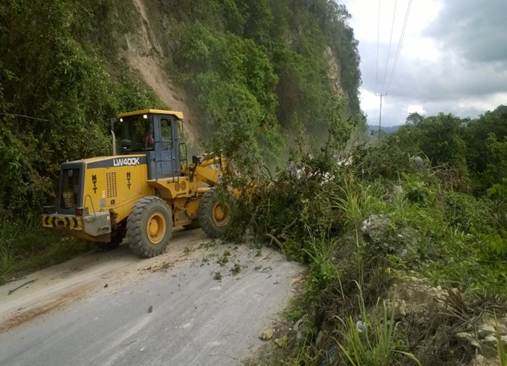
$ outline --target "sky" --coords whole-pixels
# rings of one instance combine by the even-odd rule
[[[346,5],[351,17],[349,23],[354,30],[361,59],[362,86],[360,90],[361,106],[367,116],[369,124],[378,125],[379,101],[378,93],[385,93],[382,124],[386,126],[403,124],[408,114],[414,111],[427,116],[441,112],[452,113],[462,117],[475,117],[502,104],[507,104],[507,0],[412,0],[404,37],[397,61],[395,55],[402,31],[405,16],[410,0],[380,0],[380,33],[378,29],[379,0],[340,0]]]

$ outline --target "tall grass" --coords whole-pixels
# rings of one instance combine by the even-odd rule
[[[338,244],[335,240],[324,240],[313,240],[309,245],[311,249],[305,249],[305,251],[311,260],[310,265],[312,269],[312,275],[311,280],[317,283],[320,288],[322,288],[331,283],[337,283],[339,286],[341,298],[344,299],[346,295],[343,289],[340,270],[336,264],[334,258],[336,252],[336,248]]]
[[[19,276],[44,267],[62,262],[77,255],[90,251],[93,246],[89,244],[63,236],[56,232],[52,231],[44,230],[35,223],[23,224],[3,219],[0,223],[0,285]]]
[[[420,365],[420,363],[413,354],[406,352],[401,349],[401,343],[397,331],[397,325],[394,319],[394,313],[393,309],[389,309],[385,302],[382,303],[383,316],[380,320],[374,316],[370,316],[366,308],[361,287],[358,282],[357,285],[359,292],[358,296],[359,318],[361,319],[355,322],[351,316],[342,322],[344,327],[343,340],[337,344],[345,357],[345,361],[352,366],[390,366],[396,364],[400,357],[404,358],[411,361],[415,364]]]
[[[413,343],[428,344],[428,352],[439,351],[429,338],[435,336],[432,329],[424,340],[410,339],[410,349],[401,338],[413,324],[402,318],[399,331],[393,316],[393,309],[377,300],[385,297],[394,273],[412,273],[432,279],[437,285],[462,288],[464,292],[480,290],[505,295],[505,263],[502,258],[490,255],[477,233],[497,230],[498,224],[490,220],[493,216],[485,203],[472,196],[442,190],[442,184],[426,173],[399,174],[393,179],[364,179],[348,169],[333,169],[317,160],[310,159],[297,164],[298,174],[283,172],[255,190],[250,206],[244,206],[244,213],[254,213],[247,221],[250,229],[278,244],[286,254],[310,266],[304,291],[294,321],[305,320],[308,337],[293,342],[294,346],[285,358],[297,364],[315,365],[324,358],[331,362],[356,366],[419,365],[420,363],[410,351],[416,351],[423,361],[425,354]],[[506,350],[499,347],[498,354],[504,365],[507,359]],[[451,357],[453,352],[443,349],[438,357]],[[436,332],[445,331],[444,327],[436,326]],[[371,217],[363,230],[362,224]],[[360,301],[356,305],[355,295]]]

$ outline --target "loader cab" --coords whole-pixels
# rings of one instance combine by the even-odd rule
[[[183,120],[183,114],[179,112],[160,110],[149,109],[132,112],[122,113],[112,123],[114,154],[126,155],[131,154],[145,154],[148,167],[149,180],[154,179],[173,177],[177,177],[181,175],[181,162],[184,149],[184,142],[180,141],[181,131],[181,124]]]

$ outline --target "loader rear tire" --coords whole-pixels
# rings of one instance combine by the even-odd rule
[[[199,223],[205,233],[211,238],[222,238],[231,225],[232,203],[231,199],[227,194],[221,196],[215,189],[212,189],[204,194],[200,202],[198,217]]]
[[[163,200],[154,196],[149,196],[143,198],[137,202],[127,220],[127,229],[126,240],[129,246],[134,253],[142,257],[153,257],[162,254],[165,250],[172,236],[173,226],[172,211],[168,204]]]

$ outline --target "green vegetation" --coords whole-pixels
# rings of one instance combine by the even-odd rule
[[[437,116],[425,118],[415,114],[408,117],[408,125],[400,129],[396,135],[392,137],[401,143],[407,152],[424,154],[435,167],[451,167],[453,171],[449,184],[462,191],[471,192],[477,195],[481,195],[494,186],[498,189],[505,184],[501,181],[507,174],[507,143],[505,139],[507,128],[505,121],[507,117],[507,107],[501,106],[495,110],[487,113],[475,120],[461,119],[451,115],[441,114]]]
[[[343,353],[347,362],[354,366],[388,366],[393,364],[399,355],[405,356],[407,360],[411,361],[415,364],[420,365],[419,361],[410,353],[398,350],[400,340],[397,336],[397,325],[394,319],[394,311],[390,309],[383,302],[383,318],[370,320],[360,292],[359,299],[360,317],[365,321],[355,322],[350,316],[345,322],[345,331],[343,335],[343,344],[339,344],[339,348]]]
[[[76,256],[76,255],[92,251],[94,247],[93,245],[62,236],[57,233],[43,231],[34,224],[24,225],[6,222],[0,225],[0,285],[21,274],[26,274],[45,267],[62,262]]]
[[[507,268],[505,254],[507,218],[504,165],[507,154],[502,154],[507,135],[503,129],[507,121],[504,106],[473,121],[462,121],[450,114],[424,118],[383,139],[345,151],[334,146],[343,146],[343,140],[330,143],[316,156],[295,156],[291,165],[275,174],[255,177],[256,189],[240,198],[235,228],[245,228],[258,240],[278,247],[290,257],[307,264],[310,270],[304,291],[289,314],[289,321],[298,324],[298,331],[290,333],[288,352],[266,364],[345,364],[356,365],[437,364],[456,365],[472,360],[475,350],[456,339],[456,332],[479,320],[481,314],[505,309]],[[394,317],[394,304],[377,305],[390,298],[389,290],[413,275],[436,287],[440,286],[452,312],[446,315],[430,309],[428,304],[418,305],[427,308],[416,314]],[[480,155],[475,149],[491,153],[487,161],[474,160]],[[239,230],[230,233],[236,240],[244,234]],[[358,324],[369,330],[362,332]],[[480,161],[483,169],[475,168]]]
[[[429,117],[409,115],[406,126],[379,141],[358,145],[350,143],[351,131],[364,125],[358,102],[359,73],[357,47],[345,7],[328,0],[295,1],[289,0],[198,0],[189,2],[144,0],[153,44],[145,47],[188,94],[209,149],[224,152],[242,174],[227,182],[245,188],[238,204],[231,239],[238,241],[246,237],[278,248],[289,257],[308,265],[309,271],[303,292],[289,312],[289,321],[299,325],[284,341],[284,355],[269,363],[350,365],[465,364],[473,358],[473,349],[459,340],[454,331],[474,322],[486,311],[505,311],[507,267],[507,107],[502,106],[473,120],[443,114]],[[89,249],[86,245],[39,231],[37,221],[42,206],[55,198],[55,185],[60,162],[107,153],[110,149],[108,119],[120,110],[163,105],[129,70],[123,57],[130,44],[121,37],[125,34],[137,34],[144,24],[133,3],[116,0],[6,0],[0,6],[0,283],[19,273],[52,264]],[[416,315],[400,316],[388,297],[394,285],[414,276],[445,290],[450,310],[444,314],[426,308]],[[505,348],[498,346],[500,357],[505,360]],[[224,252],[221,265],[231,260]],[[232,273],[241,271],[235,263]],[[221,280],[219,271],[212,277]]]
[[[0,143],[0,271],[1,281],[18,272],[24,272],[56,263],[89,249],[86,245],[72,240],[66,240],[39,229],[38,216],[43,204],[53,204],[59,165],[62,161],[78,159],[106,153],[110,148],[108,119],[120,110],[161,104],[155,97],[131,77],[127,69],[113,59],[105,60],[111,55],[112,31],[119,26],[114,24],[119,2],[56,0],[42,1],[10,0],[0,3]]]
[[[348,14],[343,6],[327,0],[314,0],[309,2],[295,3],[289,0],[241,1],[236,0],[222,1],[199,0],[183,5],[176,1],[169,1],[152,7],[151,15],[161,23],[159,27],[164,30],[164,24],[172,24],[165,39],[173,46],[166,52],[170,68],[191,96],[200,113],[202,127],[213,139],[208,143],[213,151],[220,150],[244,166],[258,159],[269,161],[271,167],[284,161],[278,157],[286,155],[286,143],[298,135],[293,131],[304,129],[303,134],[312,140],[312,147],[317,148],[333,125],[340,125],[349,117],[357,119],[359,108],[357,91],[359,85],[358,56],[352,31],[346,23]],[[332,75],[332,64],[336,65],[336,75]]]
[[[201,132],[211,138],[208,148],[214,151],[221,150],[244,167],[262,158],[274,166],[286,152],[287,141],[296,137],[295,128],[304,127],[313,138],[314,149],[330,128],[349,125],[341,121],[359,113],[357,93],[359,82],[358,57],[352,31],[345,23],[347,15],[345,8],[327,0],[294,4],[290,1],[194,1],[183,4],[174,1],[158,2],[145,0],[152,33],[162,48],[162,54],[151,55],[167,66],[168,71],[191,97]],[[10,230],[10,225],[25,225],[29,229],[17,232],[15,245],[0,241],[2,257],[3,269],[11,266],[12,261],[32,255],[23,249],[34,233],[44,236],[37,228],[37,219],[43,205],[53,203],[60,162],[110,153],[109,120],[117,111],[164,105],[128,70],[123,53],[130,46],[123,35],[139,35],[142,20],[133,2],[113,0],[51,0],[47,1],[7,0],[0,5],[0,231]],[[336,61],[336,80],[330,80],[330,65]],[[39,246],[50,252],[49,242]]]
[[[12,0],[0,4],[0,76],[1,80],[0,101],[1,116],[0,133],[0,164],[2,171],[0,178],[0,215],[36,218],[40,206],[54,198],[54,186],[61,161],[83,158],[106,152],[109,148],[108,125],[109,118],[122,109],[156,104],[156,100],[137,83],[130,80],[127,70],[119,70],[116,76],[110,73],[109,64],[105,62],[102,53],[107,44],[94,44],[90,41],[101,31],[95,28],[113,15],[106,11],[99,17],[95,17],[102,9],[100,2],[88,1],[34,1]],[[42,120],[34,120],[20,117],[16,115],[32,116]]]

